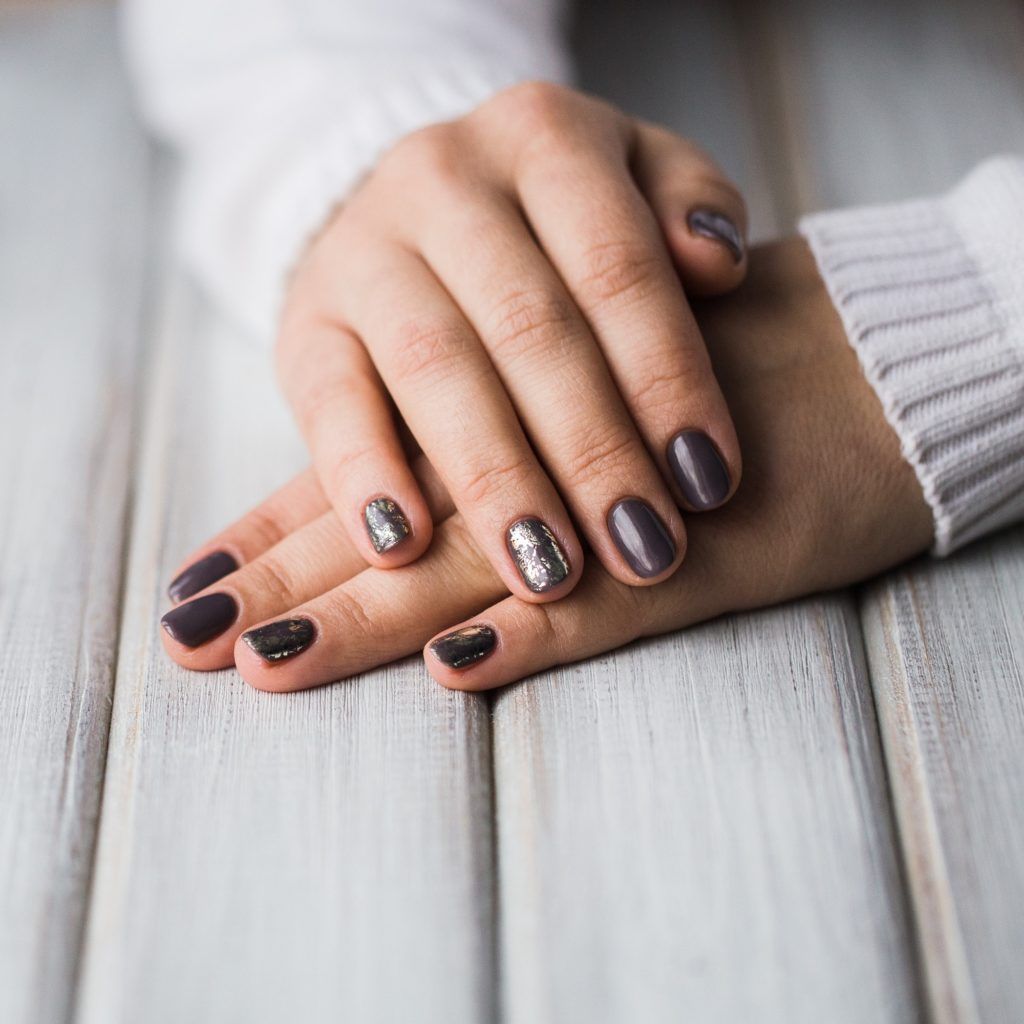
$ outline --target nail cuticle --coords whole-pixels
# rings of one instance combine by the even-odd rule
[[[299,617],[276,621],[247,631],[241,637],[249,648],[268,664],[275,664],[293,657],[308,649],[317,640],[318,632],[312,620],[304,617]]]
[[[702,511],[713,509],[725,501],[731,488],[730,476],[724,460],[716,447],[707,435],[700,430],[682,430],[670,440],[666,450],[666,458],[679,488],[688,504],[695,510]]]
[[[401,508],[390,498],[383,496],[372,500],[364,507],[364,523],[375,551],[379,554],[391,550],[410,536],[411,530],[407,519]]]
[[[745,252],[745,245],[741,234],[730,218],[716,211],[705,208],[698,208],[690,212],[687,219],[688,227],[693,234],[720,243],[726,247],[736,263],[742,262]]]
[[[608,529],[616,545],[633,572],[638,576],[645,579],[656,577],[671,567],[676,557],[676,544],[661,519],[647,503],[637,498],[625,498],[615,503],[609,511],[607,518]]]
[[[196,648],[224,633],[238,619],[239,605],[231,595],[224,593],[215,593],[203,596],[179,605],[164,615],[161,620],[161,625],[174,640],[190,648]]]
[[[215,551],[194,562],[173,579],[168,587],[167,593],[171,600],[177,603],[186,600],[226,576],[238,570],[239,564],[231,554],[225,551]]]
[[[497,645],[497,633],[493,628],[482,624],[459,628],[429,643],[429,650],[441,663],[454,670],[461,670],[484,659],[493,653]]]
[[[540,519],[530,517],[514,522],[507,532],[507,545],[525,584],[533,593],[543,593],[557,586],[567,578],[571,570],[568,559],[551,530]]]

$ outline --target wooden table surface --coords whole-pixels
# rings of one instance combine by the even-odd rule
[[[231,672],[190,675],[163,656],[157,628],[169,572],[185,552],[303,465],[303,451],[275,392],[265,351],[220,320],[171,257],[168,170],[137,124],[118,58],[113,11],[104,5],[0,5],[0,636],[0,1020],[3,1024],[199,1022],[557,1022],[1014,1022],[1024,1017],[1024,530],[1010,530],[941,563],[923,559],[865,587],[722,620],[542,675],[489,696],[449,693],[431,682],[417,657],[317,691],[283,697],[251,691]],[[986,154],[1024,148],[1024,7],[1008,0],[625,4],[585,2],[577,34],[586,84],[705,143],[747,190],[759,237],[791,229],[800,211],[944,189]]]

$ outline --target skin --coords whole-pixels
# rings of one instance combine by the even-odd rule
[[[435,519],[406,453],[424,451],[479,549],[510,592],[531,603],[560,599],[581,581],[585,561],[594,558],[615,578],[630,586],[652,586],[674,573],[684,558],[687,534],[678,508],[687,506],[666,460],[666,445],[680,430],[695,429],[709,436],[728,468],[732,492],[742,476],[734,426],[685,295],[724,294],[742,281],[747,264],[721,242],[690,230],[687,217],[693,210],[713,210],[746,232],[746,212],[741,195],[705,153],[666,130],[629,118],[608,104],[561,87],[529,82],[501,93],[462,119],[412,133],[389,152],[308,249],[291,283],[276,348],[279,377],[311,452],[314,469],[347,537],[368,564],[392,569],[420,558],[430,545]],[[646,579],[635,572],[608,531],[607,512],[624,497],[640,498],[654,510],[675,542],[675,558],[663,571]],[[506,531],[523,517],[538,517],[550,528],[572,567],[564,582],[541,594],[528,590],[508,550]],[[374,551],[363,520],[366,504],[382,495],[395,501],[408,519],[410,536],[384,552]]]
[[[743,485],[728,506],[691,522],[689,555],[684,570],[653,587],[632,588],[591,559],[571,597],[552,604],[529,603],[511,595],[426,461],[417,465],[427,499],[437,519],[433,545],[422,559],[398,571],[367,567],[311,473],[301,476],[191,556],[227,549],[246,565],[203,593],[229,592],[239,601],[241,616],[223,635],[193,651],[163,637],[170,656],[191,669],[216,669],[235,663],[245,680],[263,690],[288,691],[338,680],[410,653],[458,625],[482,623],[495,628],[499,639],[494,654],[461,671],[451,670],[425,650],[426,667],[439,682],[454,689],[481,690],[731,611],[756,608],[867,578],[925,550],[932,540],[932,519],[916,479],[858,365],[804,242],[790,239],[752,252],[748,279],[734,295],[701,306],[696,314],[748,458]],[[268,666],[239,638],[242,631],[263,621],[306,615],[317,625],[318,639],[296,658]]]

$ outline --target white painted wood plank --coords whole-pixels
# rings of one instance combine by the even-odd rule
[[[850,598],[840,595],[710,624],[518,684],[497,697],[493,710],[498,818],[503,998],[512,1024],[575,1021],[907,1022],[918,1018],[919,1000],[897,852],[858,624]],[[672,49],[658,39],[659,63],[617,69],[621,78],[639,74],[652,94],[661,89],[734,148],[733,164],[758,168],[778,160],[775,153],[759,153],[751,126],[760,107],[751,105],[738,58],[734,79],[717,73],[677,86],[687,67],[719,67],[713,58],[736,47],[724,21],[693,12]],[[761,222],[778,221],[783,203]]]
[[[923,958],[932,1019],[939,1024],[1019,1021],[1024,1010],[1024,856],[1024,774],[1024,743],[1022,535],[1017,531],[977,546],[943,564],[924,562],[868,590],[863,607],[869,659]],[[998,152],[1024,151],[1024,9],[1006,0],[879,3],[857,5],[799,4],[784,61],[794,102],[802,104],[804,133],[799,148],[808,202],[827,205],[881,200],[945,189],[979,160]]]
[[[258,1022],[414,1021],[476,1024],[490,1016],[493,997],[490,723],[484,699],[444,691],[428,678],[417,658],[339,685],[294,695],[271,695],[248,689],[233,672],[193,675],[172,664],[160,648],[158,621],[170,572],[181,555],[305,465],[305,456],[271,383],[270,358],[212,318],[185,287],[176,286],[158,317],[162,338],[139,486],[141,498],[133,536],[98,852],[84,966],[80,1024],[178,1023],[186,1020]]]
[[[0,8],[0,402],[3,427],[0,436],[0,709],[0,1019],[6,1024],[51,1024],[65,1019],[71,996],[93,847],[115,657],[146,219],[144,143],[128,111],[117,67],[110,12],[92,5]]]

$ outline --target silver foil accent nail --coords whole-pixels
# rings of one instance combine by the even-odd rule
[[[366,507],[364,513],[367,530],[375,551],[380,554],[400,544],[411,532],[407,519],[398,505],[389,498],[383,497],[372,500]]]
[[[569,562],[549,528],[540,519],[528,518],[516,522],[509,528],[507,536],[510,551],[528,588],[535,593],[542,593],[558,585],[570,574]]]

